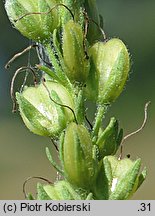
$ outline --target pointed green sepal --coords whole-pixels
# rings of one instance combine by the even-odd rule
[[[147,174],[147,171],[146,166],[138,177],[138,184],[136,190],[140,189],[139,188],[142,184],[146,178]]]
[[[60,168],[53,158],[48,147],[46,147],[46,154],[48,159],[54,168],[63,176],[64,174],[63,170]]]
[[[118,135],[118,122],[114,117],[112,118],[111,119],[109,124],[106,128],[100,135],[96,143],[96,144],[99,148],[100,153],[100,157],[98,158],[102,159],[105,156],[110,155],[114,155],[116,152],[119,146],[122,135],[122,133],[121,131]]]
[[[108,159],[107,158],[106,156],[103,160],[103,164],[101,160],[100,164],[100,168],[97,176],[96,179],[95,183],[94,183],[92,191],[93,191],[95,198],[95,199],[100,200],[108,200],[110,195],[110,191],[112,179],[112,172],[111,165]]]
[[[63,34],[63,42],[62,46],[63,52],[64,62],[66,66],[68,69],[69,70],[65,71],[69,79],[73,82],[80,82],[85,83],[88,76],[89,68],[89,61],[86,57],[84,50],[84,43],[83,45],[84,38],[82,28],[79,24],[74,22],[74,21],[71,20],[65,24]]]
[[[75,190],[68,182],[63,180],[64,181],[59,181],[57,182],[53,185],[46,185],[45,184],[44,189],[52,201],[53,200],[81,200],[81,197],[80,196]]]
[[[50,198],[44,189],[44,186],[42,184],[38,183],[37,186],[37,200],[50,200]]]

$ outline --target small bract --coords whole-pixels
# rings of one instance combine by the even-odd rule
[[[21,93],[16,93],[17,103],[18,101],[19,106],[19,110],[22,118],[25,124],[29,129],[31,131],[36,134],[43,136],[55,137],[55,136],[59,135],[66,126],[68,122],[74,120],[74,116],[72,112],[69,108],[59,105],[57,103],[68,106],[72,109],[74,109],[73,101],[68,92],[63,86],[57,83],[48,81],[50,82],[46,82],[46,84],[47,90],[43,84],[41,84],[36,87],[28,87]]]

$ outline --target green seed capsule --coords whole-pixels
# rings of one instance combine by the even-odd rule
[[[68,126],[66,130],[64,139],[63,148],[63,160],[65,175],[67,179],[70,183],[79,187],[85,188],[89,188],[93,180],[94,172],[92,154],[92,142],[89,133],[85,127],[81,125],[78,125],[72,122]]]
[[[68,122],[72,121],[74,118],[73,114],[69,108],[61,106],[52,101],[51,98],[55,101],[60,104],[66,105],[73,109],[74,109],[73,101],[68,92],[63,86],[57,83],[51,82],[46,82],[46,87],[49,89],[47,90],[43,84],[41,84],[36,87],[28,87],[21,93],[16,93],[17,103],[18,101],[19,106],[19,110],[22,118],[25,124],[28,128],[31,131],[36,134],[43,136],[55,137],[55,136],[59,135],[66,126]]]
[[[71,20],[64,25],[63,39],[63,43],[62,47],[63,49],[63,53],[64,61],[68,69],[66,72],[67,75],[70,80],[74,82],[76,81],[79,82],[85,82],[87,78],[89,70],[89,62],[86,58],[84,51],[83,39],[84,41],[82,27],[77,23],[75,23],[75,22]]]
[[[105,43],[101,42],[98,42],[90,48],[91,68],[90,74],[88,78],[88,85],[87,94],[89,98],[94,100],[98,102],[99,104],[110,103],[116,100],[116,99],[120,94],[122,92],[127,79],[130,67],[129,64],[130,61],[129,54],[126,47],[122,41],[116,38],[114,38]]]
[[[56,0],[25,0],[27,1],[19,0],[6,0],[5,3],[5,7],[9,18],[15,27],[17,29],[25,36],[30,39],[35,40],[33,41],[43,42],[49,39],[54,29],[58,27],[59,23],[58,11],[57,8],[48,13],[54,5],[55,6],[60,1]],[[43,14],[30,14],[32,13],[45,13]]]
[[[144,181],[146,176],[146,168],[139,174],[140,169],[141,165],[141,161],[142,160],[138,159],[135,161],[130,160],[129,158],[119,159],[114,156],[105,156],[99,173],[96,179],[96,183],[93,190],[94,190],[94,195],[99,199],[104,200],[102,199],[111,200],[125,200],[130,198]]]

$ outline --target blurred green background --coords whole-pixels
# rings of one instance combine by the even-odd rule
[[[155,199],[155,140],[154,136],[155,130],[155,0],[147,0],[97,0],[98,8],[104,19],[104,29],[108,37],[119,37],[126,43],[131,54],[132,62],[131,74],[127,84],[125,90],[119,98],[110,109],[107,115],[106,122],[108,121],[110,116],[114,116],[120,120],[120,126],[124,128],[124,133],[126,134],[138,128],[142,124],[144,113],[144,106],[147,101],[151,99],[151,105],[149,109],[147,124],[144,130],[140,133],[130,138],[125,144],[124,155],[130,153],[132,159],[142,158],[143,166],[146,165],[148,169],[148,174],[147,179],[138,192],[134,195],[133,199]],[[51,142],[46,138],[39,137],[29,132],[25,127],[18,114],[12,114],[11,111],[12,106],[9,91],[11,78],[16,68],[21,66],[27,64],[27,55],[23,56],[15,62],[9,71],[5,71],[4,66],[7,61],[16,53],[28,46],[29,41],[22,36],[19,32],[12,28],[5,13],[3,1],[0,1],[0,91],[0,199],[24,199],[22,188],[23,183],[28,176],[41,176],[53,180],[56,178],[56,174],[46,158],[45,153],[45,146],[51,146]],[[32,180],[27,186],[27,190],[35,192],[36,181]],[[91,108],[88,109],[91,113]]]

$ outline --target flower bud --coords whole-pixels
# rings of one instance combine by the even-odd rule
[[[46,86],[47,88],[42,84],[41,84],[36,87],[28,87],[21,93],[16,93],[17,103],[18,101],[19,106],[19,110],[22,118],[25,124],[29,129],[31,131],[36,134],[43,136],[55,137],[55,136],[59,135],[66,126],[68,122],[72,121],[74,118],[73,114],[69,108],[60,105],[60,104],[65,105],[73,109],[74,105],[71,97],[66,89],[61,85],[57,83],[53,82],[46,82]]]
[[[54,29],[58,27],[59,23],[58,11],[57,8],[56,8],[52,10],[50,9],[57,4],[59,0],[25,0],[27,1],[19,0],[6,0],[5,3],[5,7],[9,18],[17,30],[18,30],[25,36],[30,39],[35,40],[33,41],[43,42],[49,39]]]
[[[68,126],[66,130],[64,139],[63,148],[63,161],[65,176],[68,181],[72,184],[81,188],[89,188],[92,183],[94,175],[94,166],[92,156],[92,147],[93,147],[89,132],[88,131],[83,125],[77,125],[77,124],[73,122],[68,125]]]
[[[66,72],[67,75],[70,80],[74,82],[74,81],[81,82],[85,82],[87,78],[89,70],[89,62],[85,55],[83,41],[84,40],[83,35],[82,27],[77,23],[75,23],[75,22],[71,20],[64,25],[63,39],[63,43],[62,47],[63,49],[63,53],[64,61],[68,69]]]
[[[110,103],[116,100],[116,99],[120,94],[122,92],[127,79],[130,67],[129,65],[130,57],[129,59],[129,54],[126,47],[122,41],[116,38],[114,38],[105,43],[101,42],[98,42],[95,44],[90,48],[91,68],[88,79],[87,88],[88,86],[87,93],[88,97],[96,101],[101,105],[105,103]],[[93,99],[91,96],[91,94],[93,94]]]

